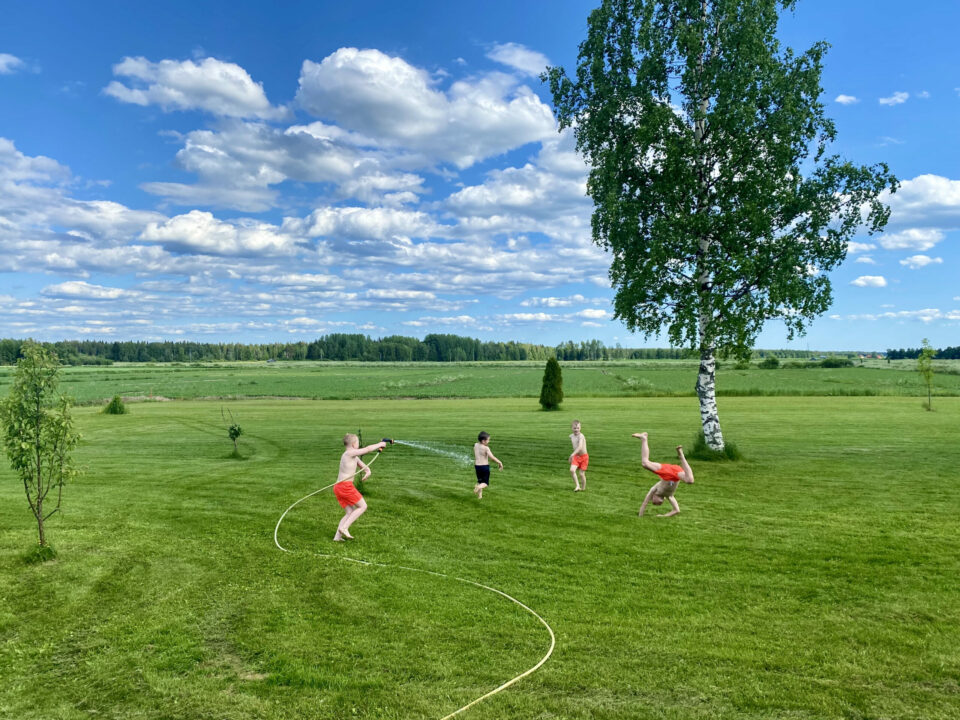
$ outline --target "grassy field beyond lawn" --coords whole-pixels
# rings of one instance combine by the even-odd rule
[[[461,716],[468,719],[906,718],[934,720],[960,717],[960,478],[960,398],[935,398],[936,412],[924,412],[917,397],[728,397],[719,404],[725,429],[747,458],[736,464],[695,464],[696,484],[678,489],[682,515],[669,521],[635,514],[654,476],[639,469],[640,444],[629,433],[650,430],[654,460],[671,460],[675,444],[690,441],[698,426],[696,398],[570,398],[557,413],[542,413],[532,399],[345,401],[239,401],[228,405],[244,431],[237,461],[216,401],[139,404],[126,416],[107,416],[90,407],[74,411],[85,439],[76,454],[87,474],[67,489],[63,513],[48,524],[58,560],[42,565],[23,564],[36,535],[21,489],[3,458],[0,473],[0,717],[22,720],[136,719],[440,718],[534,664],[546,651],[548,636],[538,621],[495,594],[430,575],[346,563],[316,555],[326,553],[443,572],[493,585],[537,610],[557,632],[557,651],[541,670]],[[335,479],[342,434],[360,427],[367,443],[386,435],[466,456],[479,429],[492,433],[491,447],[505,465],[480,503],[472,496],[473,469],[447,456],[394,445],[376,463],[366,489],[370,510],[354,527],[356,542],[342,547],[329,542],[341,512],[328,490],[291,511],[280,530],[288,555],[273,547],[273,526],[288,504]],[[574,494],[566,464],[570,419],[581,419],[591,455],[587,492]],[[446,366],[424,374],[462,373]]]
[[[289,363],[242,363],[204,366],[166,365],[118,365],[106,367],[65,367],[62,388],[81,403],[104,403],[116,394],[126,397],[188,399],[298,397],[315,399],[540,397],[544,363],[422,363],[402,364],[293,362]],[[814,368],[736,369],[733,363],[723,363],[716,380],[719,396],[927,396],[916,369],[881,365],[872,366],[832,369]],[[697,369],[696,361],[638,361],[617,363],[563,363],[563,386],[567,397],[694,397]],[[960,373],[937,372],[934,379],[935,396],[960,396]],[[12,379],[13,367],[0,367],[0,396],[4,395]]]

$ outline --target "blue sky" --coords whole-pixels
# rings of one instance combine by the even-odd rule
[[[592,2],[530,0],[523,2],[175,2],[3,3],[0,50],[0,333],[2,337],[269,341],[307,339],[331,332],[415,335],[442,332],[547,343],[594,338],[627,346],[666,344],[629,333],[612,317],[606,255],[589,241],[590,202],[583,196],[585,171],[568,135],[558,135],[549,96],[535,75],[547,63],[573,67]],[[866,350],[918,345],[927,336],[935,346],[960,345],[960,56],[954,30],[960,23],[960,4],[803,0],[782,21],[782,41],[801,50],[820,38],[832,44],[823,77],[824,99],[840,133],[833,150],[858,163],[888,162],[902,183],[884,236],[855,238],[845,263],[832,273],[835,305],[801,338],[788,343],[781,327],[771,323],[756,342],[759,347]]]

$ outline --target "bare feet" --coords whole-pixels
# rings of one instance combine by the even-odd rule
[[[333,539],[334,542],[344,542],[345,540],[340,531],[338,531],[335,535]]]
[[[682,445],[678,445],[677,447],[676,445],[676,449],[678,456],[682,454],[683,448],[683,446]]]
[[[633,433],[632,436],[633,437],[641,439],[646,438],[648,434],[647,432],[643,432],[639,433]]]
[[[346,530],[343,530],[339,532],[343,537],[349,540],[350,540],[354,539],[352,535]]]
[[[577,485],[574,490],[574,492],[579,492],[581,491],[581,487],[578,485]]]

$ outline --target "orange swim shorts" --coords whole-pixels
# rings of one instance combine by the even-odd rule
[[[354,486],[352,480],[337,482],[333,487],[333,492],[341,507],[345,508],[358,503],[364,498]]]
[[[670,482],[679,482],[679,474],[683,472],[683,467],[676,465],[663,463],[659,471],[654,471],[663,481]]]
[[[589,454],[584,454],[580,455],[574,455],[571,462],[571,467],[575,467],[580,470],[586,470],[588,466],[589,458]]]

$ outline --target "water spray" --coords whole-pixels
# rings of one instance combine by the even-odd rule
[[[412,441],[394,440],[395,443],[446,457],[454,460],[462,465],[468,465],[472,462],[469,456],[463,453],[444,448],[438,443],[427,443]],[[457,447],[455,446],[445,446],[448,447]]]

